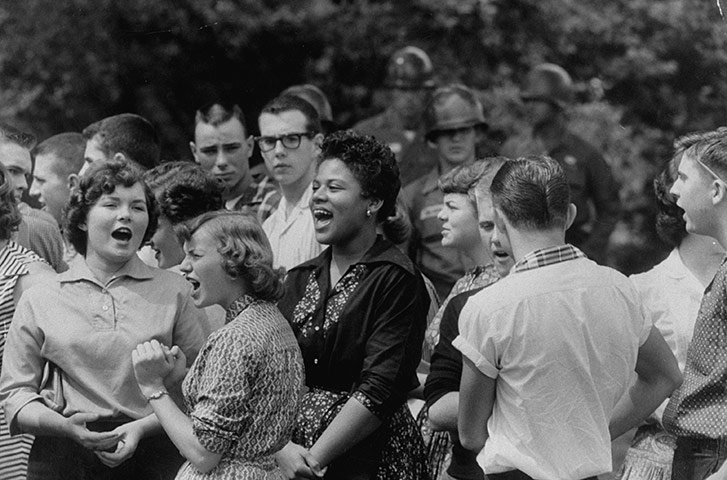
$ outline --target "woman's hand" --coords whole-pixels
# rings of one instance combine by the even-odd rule
[[[177,389],[186,376],[187,370],[186,364],[187,362],[186,357],[182,350],[176,345],[169,350],[175,359],[174,369],[164,378],[164,383],[169,391]]]
[[[170,349],[160,343],[156,340],[152,340],[138,345],[132,352],[132,362],[137,382],[141,391],[147,397],[160,390],[164,389],[164,380],[175,368],[177,360]]]
[[[96,451],[95,454],[103,464],[111,468],[115,468],[133,456],[140,440],[143,436],[143,430],[134,423],[136,422],[131,422],[120,426],[111,432],[119,434],[121,439],[116,446],[116,450],[112,452],[102,451]]]
[[[115,431],[107,432],[95,432],[88,429],[86,423],[98,420],[99,414],[85,413],[80,412],[68,417],[65,426],[65,430],[66,436],[87,449],[97,451],[106,450],[115,447],[121,438],[121,434]]]
[[[302,446],[289,441],[286,446],[275,454],[276,461],[286,478],[290,480],[311,479],[322,478],[325,474],[327,468],[321,468],[318,462],[309,451]]]

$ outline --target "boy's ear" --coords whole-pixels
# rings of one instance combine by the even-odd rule
[[[727,184],[719,180],[715,179],[712,183],[711,189],[712,195],[712,204],[716,205],[721,202],[727,200]]]
[[[570,203],[568,208],[566,220],[565,230],[568,230],[572,225],[576,218],[577,212],[577,207],[574,203]]]

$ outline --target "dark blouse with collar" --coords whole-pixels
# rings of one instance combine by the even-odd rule
[[[327,249],[319,256],[290,270],[285,281],[286,291],[278,306],[293,328],[304,357],[306,385],[332,391],[350,392],[373,413],[384,420],[405,402],[407,392],[418,385],[416,371],[421,355],[429,298],[421,276],[408,258],[391,243],[378,236],[375,243],[358,263],[351,266],[334,287],[330,287],[331,248]]]

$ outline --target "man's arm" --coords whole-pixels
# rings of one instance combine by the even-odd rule
[[[656,327],[652,327],[651,331],[645,343],[639,348],[636,369],[637,377],[635,382],[624,396],[620,399],[613,412],[609,427],[611,438],[615,439],[647,418],[681,383],[682,377],[676,360],[661,334]]]
[[[479,371],[474,364],[463,354],[463,366],[459,397],[458,428],[460,442],[465,449],[473,451],[480,451],[484,446],[488,436],[487,429],[487,423],[492,413],[495,397],[496,379],[488,377]]]

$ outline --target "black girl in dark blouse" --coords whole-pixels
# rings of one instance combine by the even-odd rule
[[[420,358],[429,299],[421,276],[408,258],[393,245],[376,234],[376,225],[393,215],[400,184],[396,162],[390,150],[370,137],[363,137],[350,132],[336,132],[323,142],[310,208],[313,214],[317,241],[330,246],[317,258],[291,269],[286,280],[286,293],[279,303],[280,309],[292,325],[304,356],[307,392],[304,396],[292,441],[276,457],[287,478],[364,479],[426,479],[425,455],[420,435],[406,405],[407,392],[417,385],[416,368]]]

